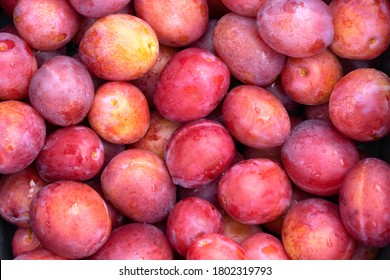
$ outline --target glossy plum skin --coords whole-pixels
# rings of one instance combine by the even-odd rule
[[[259,158],[257,159],[250,159],[244,160],[230,167],[222,176],[219,182],[218,189],[218,195],[219,201],[225,212],[238,221],[244,224],[262,224],[273,220],[279,216],[285,211],[289,204],[292,196],[292,188],[289,180],[286,174],[279,164],[269,159]]]
[[[20,171],[10,174],[3,175],[0,179],[0,214],[3,219],[19,227],[25,228],[30,226],[30,208],[31,202],[36,193],[47,184],[39,175],[34,165],[31,165]]]
[[[347,230],[351,235],[355,239],[364,245],[372,247],[384,247],[390,244],[390,165],[382,160],[375,158],[366,158],[359,161],[347,174],[341,186],[339,198],[340,209],[342,220]]]
[[[245,252],[243,248],[238,244],[231,239],[221,234],[215,233],[211,233],[207,234],[204,234],[195,239],[189,248],[187,254],[186,259],[189,260],[245,260]]]
[[[117,12],[126,6],[131,0],[112,0],[108,1],[90,0],[68,0],[72,6],[78,13],[87,17],[94,18],[99,18]]]
[[[235,13],[243,16],[252,17],[256,18],[258,11],[265,1],[265,0],[235,0],[221,0],[224,5],[228,8]]]
[[[299,187],[305,191],[312,194],[322,196],[326,196],[338,194],[343,179],[346,173],[359,159],[359,153],[355,144],[335,129],[333,125],[327,121],[316,119],[303,121],[293,129],[289,138],[282,146],[281,155],[283,165],[291,180]]]
[[[259,34],[268,45],[277,51],[291,57],[307,57],[318,53],[328,47],[332,42],[334,35],[332,16],[330,9],[322,0],[301,0],[297,1],[293,0],[275,0],[273,1],[266,1],[259,9],[256,20]]]
[[[356,249],[356,242],[347,232],[342,222],[339,209],[336,204],[320,198],[310,198],[299,202],[288,211],[283,224],[282,233],[282,241],[287,254],[292,260],[326,260],[351,259]]]
[[[234,88],[229,92],[223,102],[222,112],[225,125],[231,133],[238,141],[247,146],[255,148],[269,148],[279,146],[283,144],[289,136],[291,126],[289,116],[285,108],[282,104],[279,99],[263,88],[255,86],[246,85],[242,85]]]
[[[91,76],[85,66],[74,58],[61,55],[50,59],[39,68],[32,77],[29,88],[29,99],[33,107],[48,121],[53,124],[60,126],[74,125],[79,123],[86,117],[94,99],[94,87]]]
[[[163,0],[134,0],[135,11],[137,16],[149,23],[158,36],[159,42],[165,45],[173,47],[181,47],[186,46],[199,39],[206,30],[209,16],[207,2],[206,0],[181,0],[177,1]]]
[[[222,229],[222,216],[218,209],[206,200],[196,197],[191,197],[178,201],[175,205],[168,217],[166,230],[167,236],[175,251],[177,251],[180,255],[185,257],[189,247],[197,237],[207,233],[220,233]]]
[[[0,135],[2,136],[0,139],[0,174],[8,174],[20,171],[22,170],[32,163],[38,155],[44,144],[46,137],[46,126],[44,120],[33,107],[24,102],[13,100],[6,101],[0,102]]]
[[[245,251],[246,259],[249,260],[290,260],[285,250],[281,241],[276,237],[270,234],[261,232],[254,234],[246,239],[241,245]]]
[[[263,231],[260,225],[253,225],[243,224],[239,222],[230,216],[226,214],[223,214],[222,219],[222,229],[223,227],[221,234],[222,234],[230,238],[237,243],[241,245],[243,244],[243,242],[251,236],[255,234]]]
[[[128,14],[110,14],[99,19],[86,31],[80,42],[79,49],[79,55],[81,60],[93,74],[102,79],[113,81],[120,81],[131,80],[139,78],[150,70],[156,62],[159,51],[159,43],[156,35],[153,29],[146,22],[139,18]]]
[[[129,144],[129,148],[144,149],[153,152],[158,155],[162,159],[164,159],[165,149],[172,135],[181,125],[180,123],[168,120],[156,111],[152,111],[150,114],[150,124],[148,130],[144,136],[138,141],[130,145]]]
[[[176,190],[164,161],[157,155],[149,151],[138,149],[129,149],[120,153],[113,158],[104,170],[101,177],[101,185],[105,198],[109,201],[123,214],[134,221],[149,223],[156,223],[165,219],[173,207],[176,201]]]
[[[330,47],[334,53],[343,58],[359,60],[369,60],[379,56],[390,46],[390,3],[386,0],[371,1],[365,0],[358,0],[348,1],[332,0],[329,6],[333,15],[334,29],[335,35]]]
[[[44,179],[51,182],[61,180],[70,180],[83,181],[91,179],[98,174],[104,163],[104,150],[103,143],[95,132],[88,127],[79,125],[60,128],[48,135],[45,144],[37,158],[36,163],[39,175]]]
[[[153,97],[156,91],[157,85],[161,72],[173,55],[178,52],[177,48],[170,47],[160,44],[159,47],[159,51],[156,63],[154,65],[149,71],[139,78],[131,81],[131,83],[140,89],[145,96],[148,102],[150,108],[154,108],[154,104]]]
[[[28,96],[28,87],[31,79],[37,68],[37,62],[33,53],[27,43],[18,36],[4,32],[0,32],[0,63],[2,66],[2,78],[0,81],[0,100],[22,99]]]
[[[268,46],[258,34],[256,27],[256,23],[255,19],[242,16],[232,13],[228,13],[218,20],[217,24],[214,30],[214,45],[216,52],[221,59],[227,64],[232,75],[245,84],[264,86],[271,84],[281,72],[286,61],[286,57]]]
[[[42,248],[42,246],[40,242],[33,231],[29,228],[17,228],[13,236],[12,241],[12,252],[14,257],[16,257],[23,254],[34,250],[38,248]]]
[[[79,21],[79,16],[67,0],[20,0],[16,5],[13,14],[13,19],[15,27],[22,38],[34,49],[47,51],[57,49],[67,44],[77,32]]]
[[[328,102],[329,98],[334,87],[343,74],[343,70],[339,59],[328,49],[326,49],[310,57],[298,58],[289,57],[281,74],[281,81],[283,88],[288,96],[300,104],[311,105],[322,104]]]
[[[146,133],[149,127],[150,121],[150,113],[147,101],[142,92],[135,86],[127,82],[106,82],[97,89],[92,105],[87,115],[89,123],[94,130],[100,137],[109,142],[116,144],[130,144],[139,141]]]
[[[108,240],[98,252],[90,258],[94,260],[173,260],[173,251],[171,246],[164,233],[159,229],[151,224],[135,223],[129,223],[113,230]]]
[[[63,257],[56,254],[44,248],[38,248],[29,252],[24,253],[14,258],[14,260],[68,260],[68,258]]]
[[[87,257],[95,253],[107,240],[111,232],[111,221],[104,201],[98,193],[86,184],[74,181],[58,181],[48,185],[37,193],[33,198],[30,209],[30,215],[31,227],[34,232],[45,248],[63,257],[71,259],[78,259]]]
[[[177,129],[171,137],[166,147],[165,154],[165,162],[172,177],[174,184],[189,188],[195,188],[212,182],[226,170],[235,156],[235,145],[233,140],[226,128],[216,122],[204,119],[200,119],[186,124]]]
[[[204,117],[211,113],[217,106],[226,94],[230,83],[230,75],[229,70],[225,63],[219,58],[206,50],[198,48],[187,48],[176,53],[169,61],[161,72],[153,98],[156,109],[166,118],[174,121],[183,122],[190,121]]]
[[[329,115],[332,122],[338,130],[348,137],[358,141],[365,142],[373,141],[383,138],[390,133],[390,78],[384,73],[378,70],[371,68],[360,68],[349,73],[340,79],[333,90],[329,102]]]

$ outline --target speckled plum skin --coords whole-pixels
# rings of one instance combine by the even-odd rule
[[[339,208],[336,204],[320,198],[310,198],[299,202],[288,211],[285,218],[282,230],[282,241],[285,249],[289,257],[294,260],[309,260],[320,259],[325,260],[350,259],[354,253],[356,248],[356,242],[348,233],[345,228],[341,219]]]
[[[117,12],[126,6],[131,0],[112,0],[108,1],[92,0],[69,0],[70,3],[75,10],[80,14],[86,17],[95,18],[99,18]]]
[[[67,44],[77,32],[79,21],[79,16],[67,0],[19,0],[14,8],[13,17],[14,25],[22,38],[34,49],[47,51],[57,49]]]
[[[216,52],[221,59],[227,64],[232,75],[245,84],[264,86],[271,84],[281,72],[286,61],[286,57],[280,53],[269,47],[259,35],[257,31],[255,19],[238,15],[233,13],[228,13],[218,20],[217,24],[214,30],[214,45]]]
[[[266,1],[260,8],[257,15],[257,24],[258,32],[264,41],[272,48],[281,53],[291,57],[307,57],[318,53],[328,47],[332,42],[334,35],[334,31],[331,11],[327,4],[320,0],[274,0],[272,1]]]
[[[359,161],[347,174],[340,189],[339,201],[342,220],[347,230],[354,239],[367,246],[374,247],[384,247],[390,244],[390,165],[382,160],[375,158],[366,158]]]
[[[284,168],[292,181],[299,187],[305,191],[312,194],[322,196],[326,196],[338,194],[343,179],[345,175],[356,163],[359,159],[359,153],[355,144],[349,139],[336,130],[330,122],[323,120],[317,120],[313,119],[302,122],[293,129],[289,138],[282,146],[281,157]]]
[[[330,47],[335,54],[344,58],[358,60],[370,60],[375,58],[382,54],[390,46],[390,2],[386,0],[371,1],[367,0],[356,0],[348,1],[332,0],[329,6],[331,10],[333,18],[335,35]]]
[[[281,80],[283,88],[288,96],[300,104],[311,105],[322,104],[328,102],[332,91],[335,85],[343,75],[343,71],[342,66],[338,58],[328,49],[326,49],[310,57],[298,58],[289,57],[281,74]]]
[[[29,88],[29,99],[33,107],[48,121],[53,124],[60,126],[65,126],[78,124],[86,117],[94,99],[94,86],[91,76],[85,66],[74,58],[62,55],[58,55],[50,59],[39,68],[34,74],[31,80]]]
[[[102,79],[113,81],[125,81],[139,78],[150,70],[156,62],[159,51],[159,43],[155,33],[148,23],[137,17],[127,14],[110,14],[99,19],[86,31],[79,45],[79,55],[81,60],[93,74]]]
[[[23,170],[35,160],[43,146],[46,138],[46,126],[44,120],[33,107],[24,102],[13,100],[0,102],[0,174],[9,174]]]
[[[139,149],[130,149],[117,154],[110,162],[104,170],[101,177],[101,186],[106,199],[112,203],[118,210],[133,221],[149,223],[156,223],[165,219],[173,207],[176,201],[176,190],[164,161],[157,155],[150,151]]]
[[[28,87],[31,79],[37,68],[37,62],[32,51],[25,41],[15,35],[4,32],[0,32],[0,63],[2,66],[2,78],[0,81],[0,100],[22,99],[28,96]]]
[[[36,193],[48,183],[39,176],[34,164],[33,164],[20,171],[14,173],[3,175],[0,179],[0,214],[2,218],[16,226],[26,228],[30,226],[30,208],[31,202]]]
[[[262,233],[256,233],[247,238],[241,245],[245,251],[246,259],[249,260],[290,260],[285,250],[281,241],[276,237],[268,233],[260,232]]]
[[[173,181],[177,185],[188,188],[195,188],[212,182],[226,170],[235,156],[235,145],[233,140],[226,128],[220,124],[216,122],[204,119],[200,119],[188,123],[182,126],[175,131],[171,137],[166,147],[165,154],[165,161]]]
[[[289,116],[285,108],[282,104],[280,100],[268,91],[261,87],[248,85],[242,85],[234,88],[228,93],[222,104],[222,112],[225,125],[230,132],[238,141],[247,146],[255,148],[270,148],[282,145],[287,139],[290,133],[291,125]]]
[[[228,214],[243,224],[262,224],[273,220],[282,214],[287,208],[290,202],[292,195],[292,189],[291,184],[286,174],[279,164],[269,159],[257,158],[259,159],[250,159],[244,160],[230,167],[222,176],[219,182],[218,189],[218,196],[220,204],[226,212]]]
[[[87,116],[89,123],[96,133],[105,140],[114,144],[130,144],[138,141],[145,136],[150,124],[150,113],[147,101],[142,92],[135,86],[127,82],[106,82],[97,89],[92,105]]]
[[[198,48],[187,48],[176,53],[169,61],[160,74],[155,93],[153,97],[155,108],[165,117],[171,120],[181,122],[191,121],[205,117],[214,110],[227,93],[230,82],[230,74],[227,65],[217,56],[206,50]]]
[[[61,180],[70,180],[83,181],[91,179],[98,174],[104,163],[104,149],[103,144],[99,137],[90,127],[79,125],[60,128],[48,135],[45,144],[37,158],[36,163],[39,175],[44,179],[51,182]]]
[[[111,221],[106,206],[102,197],[94,190],[86,184],[74,181],[58,181],[48,185],[37,193],[33,198],[30,209],[30,215],[31,227],[34,232],[44,247],[60,256],[71,259],[80,259],[90,256],[99,250],[107,240],[111,232]]]
[[[176,1],[164,0],[134,0],[134,4],[136,15],[149,23],[156,33],[160,42],[165,45],[173,47],[182,47],[190,44],[199,38],[206,31],[209,16],[207,2],[206,0],[180,0]]]
[[[119,227],[113,230],[108,240],[98,252],[90,258],[94,260],[173,260],[173,251],[171,246],[164,233],[159,229],[151,224],[137,223],[131,223]]]
[[[187,254],[186,259],[189,260],[245,260],[245,251],[239,244],[235,242],[231,239],[221,234],[215,233],[207,233],[209,234],[204,234],[195,239],[189,248]]]
[[[185,257],[187,253],[188,248],[197,237],[203,234],[210,233],[220,233],[222,229],[222,216],[218,209],[209,202],[199,197],[188,197],[177,202],[168,217],[166,231],[168,239],[175,250],[181,255]]]
[[[348,137],[358,141],[367,142],[377,140],[389,135],[390,131],[390,78],[384,73],[378,70],[371,68],[361,68],[352,71],[340,79],[333,89],[329,102],[329,116],[332,122],[338,130]]]

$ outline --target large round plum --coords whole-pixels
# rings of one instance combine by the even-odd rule
[[[72,181],[58,181],[48,185],[37,193],[33,198],[30,209],[30,215],[31,227],[34,232],[44,247],[60,256],[71,259],[78,259],[87,257],[93,254],[99,250],[107,240],[111,232],[111,221],[103,198],[94,190],[89,186],[83,183]]]
[[[0,174],[5,174],[14,173],[22,170],[32,163],[38,155],[44,144],[46,137],[46,126],[44,120],[33,107],[21,101],[10,100],[1,102],[0,103]]]

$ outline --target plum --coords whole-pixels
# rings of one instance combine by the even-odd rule
[[[26,228],[30,226],[30,206],[33,198],[43,187],[47,185],[47,182],[40,177],[34,163],[22,170],[14,173],[4,175],[0,179],[0,216],[15,226]]]
[[[232,138],[224,126],[216,122],[204,119],[200,119],[187,123],[176,130],[171,137],[166,147],[165,154],[165,162],[172,178],[174,184],[187,188],[195,188],[210,183],[223,173],[229,166],[235,155],[235,145]]]
[[[257,31],[255,19],[235,14],[236,13],[228,13],[218,20],[217,24],[214,30],[214,47],[217,54],[227,65],[232,75],[243,83],[260,86],[266,86],[272,83],[278,76],[281,72],[284,66],[286,60],[285,56],[268,46],[260,36]]]
[[[99,137],[91,128],[80,125],[70,126],[60,128],[48,135],[44,146],[36,159],[36,163],[39,175],[44,179],[51,182],[61,180],[69,180],[84,181],[93,178],[102,168],[104,161],[104,149],[103,144]]]
[[[368,0],[353,0],[349,1],[337,0],[332,0],[329,6],[332,12],[334,27],[334,39],[330,46],[333,52],[340,57],[358,60],[369,60],[379,56],[390,46],[390,4],[388,0],[378,0],[374,1]]]
[[[13,17],[13,21],[16,28],[21,37],[34,49],[47,51],[57,49],[67,44],[75,35],[77,31],[79,22],[79,16],[67,0],[19,0],[14,8]]]
[[[206,30],[209,16],[208,7],[206,0],[179,0],[175,1],[167,0],[134,0],[134,4],[136,15],[150,24],[153,29],[156,33],[160,42],[165,45],[173,47],[185,47],[201,37]]]
[[[245,255],[247,260],[288,260],[289,258],[284,248],[281,240],[274,236],[268,233],[260,232],[261,233],[256,233],[247,238],[241,245],[245,251]]]
[[[329,115],[332,122],[339,131],[348,137],[361,142],[368,142],[377,140],[383,138],[390,133],[390,78],[384,73],[378,70],[371,68],[361,68],[353,71],[342,77],[335,86],[331,94],[329,102]]]
[[[328,5],[321,0],[274,0],[272,1],[265,1],[263,5],[259,9],[256,20],[258,32],[264,41],[272,48],[277,51],[290,57],[305,57],[315,55],[328,47],[332,42],[334,35],[333,19],[331,11]]]
[[[38,248],[29,252],[26,252],[14,258],[14,260],[67,260],[67,258],[60,256],[44,248]]]
[[[39,248],[43,248],[42,245],[30,227],[24,228],[19,228],[21,227],[17,228],[13,236],[12,241],[12,251],[13,255],[15,258],[23,254],[34,250]]]
[[[0,174],[8,174],[17,172],[22,170],[31,164],[35,160],[43,146],[46,138],[46,128],[45,121],[33,107],[24,102],[13,100],[0,102]]]
[[[106,82],[97,89],[92,105],[87,116],[89,123],[95,132],[103,139],[114,144],[130,144],[139,141],[146,134],[150,124],[150,113],[147,101],[142,92],[135,86],[127,82],[119,82],[113,81],[111,82]]]
[[[72,6],[78,13],[87,17],[95,18],[99,18],[107,15],[112,14],[117,12],[126,6],[132,0],[112,0],[108,1],[90,0],[68,0]]]
[[[390,165],[380,159],[370,157],[361,160],[347,173],[342,183],[340,190],[339,201],[341,217],[346,229],[351,235],[355,239],[360,243],[366,246],[373,247],[384,247],[390,244]]]
[[[238,244],[231,239],[221,234],[215,233],[207,233],[209,234],[204,234],[195,239],[189,248],[186,257],[187,260],[245,260],[245,252],[243,248]]]
[[[222,216],[219,210],[209,202],[199,197],[190,197],[178,201],[173,208],[168,217],[166,225],[166,231],[168,239],[175,251],[176,251],[182,256],[186,256],[189,247],[196,238],[204,234],[211,233],[220,233],[222,229]]]
[[[351,259],[356,249],[356,242],[347,232],[342,222],[339,208],[336,204],[321,198],[310,198],[301,201],[289,209],[285,217],[282,230],[282,242],[288,256],[294,260],[320,260],[318,259],[326,260]]]
[[[310,105],[322,104],[328,102],[334,86],[343,75],[343,70],[339,60],[328,48],[316,54],[308,57],[299,58],[289,57],[281,74],[281,80],[282,86],[288,96],[295,101],[301,104]]]
[[[58,181],[48,185],[40,190],[34,197],[31,203],[30,214],[31,228],[44,247],[56,254],[65,258],[74,259],[79,259],[88,257],[97,252],[107,240],[111,232],[111,221],[103,198],[94,190],[89,186],[83,183],[74,181]]]
[[[338,194],[343,179],[346,173],[356,164],[359,159],[359,154],[356,145],[348,138],[342,134],[328,121],[317,119],[306,120],[299,124],[293,129],[289,138],[283,145],[281,151],[281,157],[284,168],[292,181],[300,188],[309,193],[320,196],[328,196]]]
[[[237,243],[241,245],[243,244],[243,242],[251,236],[255,234],[263,231],[260,225],[253,225],[243,224],[238,221],[227,214],[226,213],[222,215],[222,230],[221,234],[222,234],[230,238]]]
[[[32,106],[49,122],[58,126],[78,125],[86,117],[94,99],[94,86],[91,76],[86,68],[82,63],[71,57],[62,55],[58,55],[50,59],[46,62],[34,73],[29,86],[29,92],[28,96]]]
[[[137,17],[127,14],[110,14],[99,19],[86,31],[79,45],[79,55],[81,60],[93,74],[102,79],[113,81],[120,81],[131,80],[139,78],[150,70],[157,61],[159,50],[159,43],[155,33],[148,23]]]
[[[223,102],[222,112],[225,125],[232,135],[241,143],[247,146],[255,148],[270,148],[282,145],[287,139],[290,133],[291,126],[289,116],[285,108],[279,99],[268,91],[261,87],[248,85],[241,85],[230,90]]]
[[[180,123],[166,119],[157,111],[151,111],[150,116],[150,124],[148,130],[144,136],[138,141],[134,143],[129,145],[129,148],[143,149],[148,150],[155,153],[163,159],[164,159],[165,149],[172,135],[181,125]]]
[[[218,57],[205,49],[195,48],[187,48],[175,54],[169,61],[161,72],[153,98],[154,104],[159,113],[169,120],[180,122],[186,122],[205,117],[214,110],[227,93],[230,82],[230,74],[227,65]]]
[[[173,251],[171,246],[164,233],[159,229],[151,224],[139,223],[130,223],[121,226],[113,230],[109,238],[99,251],[94,254],[90,259],[97,260],[169,260],[173,259]]]
[[[2,66],[2,78],[0,81],[0,100],[22,99],[27,97],[29,84],[33,75],[37,69],[37,61],[32,51],[25,41],[15,35],[4,32],[0,32],[0,63]]]
[[[261,224],[273,220],[282,214],[287,208],[290,202],[292,195],[292,189],[291,184],[286,174],[279,164],[269,159],[261,158],[244,160],[237,163],[228,169],[222,176],[219,182],[218,189],[218,198],[221,205],[227,214],[243,224]]]
[[[267,0],[221,0],[224,5],[229,9],[235,13],[241,15],[249,17],[254,17],[254,19],[257,15],[258,11],[263,4]]]
[[[109,201],[123,214],[134,221],[138,222],[155,223],[162,221],[166,218],[176,202],[176,190],[164,161],[157,155],[150,151],[139,149],[128,149],[116,155],[110,162],[104,170],[101,176],[101,185],[105,198]]]

